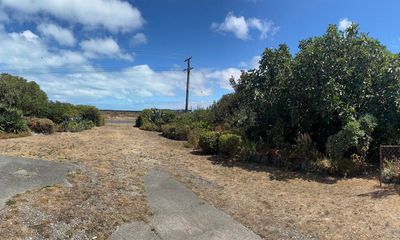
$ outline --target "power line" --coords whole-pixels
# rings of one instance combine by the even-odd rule
[[[53,67],[50,69],[41,69],[43,70],[28,68],[20,68],[14,69],[8,68],[10,69],[3,68],[2,67],[1,72],[12,72],[28,74],[65,74],[86,73],[106,73],[119,72],[123,73],[128,72],[136,72],[141,70],[139,69],[134,69],[129,67],[123,68],[110,67],[92,68],[87,69],[71,68],[61,68]],[[171,69],[171,67],[149,67],[150,70],[159,71],[175,72],[179,72],[182,70],[175,69]]]

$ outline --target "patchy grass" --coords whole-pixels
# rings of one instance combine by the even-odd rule
[[[9,200],[5,203],[7,207],[8,206],[12,206],[16,204],[17,203],[16,200],[12,199]]]
[[[9,133],[1,132],[0,130],[0,139],[4,139],[17,138],[26,137],[31,135],[31,133],[30,132],[26,132],[17,134]]]
[[[190,149],[183,147],[184,143],[170,140],[162,137],[157,133],[144,131],[128,126],[106,126],[75,134],[63,133],[48,136],[40,135],[23,138],[0,141],[0,152],[4,155],[38,158],[75,164],[81,167],[80,171],[67,175],[72,187],[56,186],[29,191],[15,198],[18,203],[0,213],[0,236],[6,239],[13,238],[25,239],[35,235],[39,238],[57,238],[106,239],[117,227],[125,222],[148,219],[151,214],[148,208],[141,178],[151,167],[160,166],[168,170],[201,197],[228,213],[240,222],[267,239],[282,239],[306,237],[320,239],[397,239],[400,220],[397,215],[400,210],[400,189],[390,184],[381,189],[375,176],[350,179],[327,178],[283,171],[261,165],[244,163],[224,163],[211,156],[197,155]]]

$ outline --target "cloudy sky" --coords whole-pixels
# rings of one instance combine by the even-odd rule
[[[193,55],[193,66],[190,104],[193,108],[206,106],[232,90],[229,85],[229,77],[240,75],[240,70],[251,69],[257,65],[259,54],[267,47],[275,47],[280,43],[287,43],[294,54],[297,50],[298,40],[322,34],[329,24],[336,24],[343,30],[354,21],[360,24],[362,30],[377,38],[391,50],[397,53],[400,49],[400,29],[395,28],[400,19],[400,3],[395,0],[377,4],[377,1],[311,0],[306,1],[286,0],[275,1],[263,0],[140,0],[131,1],[111,0],[0,0],[0,71],[19,75],[39,83],[52,100],[66,101],[78,104],[92,104],[104,109],[122,109],[139,110],[146,107],[171,108],[180,109],[184,107],[185,84],[184,59]]]

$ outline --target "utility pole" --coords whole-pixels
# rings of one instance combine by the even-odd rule
[[[190,72],[193,68],[191,66],[191,61],[192,57],[190,57],[184,61],[187,62],[187,68],[183,71],[186,71],[187,75],[186,92],[186,99],[185,110],[187,113],[188,109],[189,93],[189,88],[190,76]]]

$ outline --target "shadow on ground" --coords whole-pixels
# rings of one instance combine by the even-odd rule
[[[380,199],[395,195],[400,195],[400,186],[392,184],[388,184],[388,185],[381,187],[383,188],[378,188],[377,190],[366,193],[356,195],[358,196],[363,197],[370,197],[374,199]]]
[[[218,155],[212,155],[207,157],[213,164],[220,165],[226,167],[238,167],[247,170],[247,171],[262,172],[268,173],[271,180],[282,181],[287,181],[295,179],[301,179],[307,181],[312,181],[325,184],[335,184],[340,180],[345,179],[345,177],[335,176],[331,176],[327,174],[315,173],[309,173],[292,171],[286,170],[276,167],[260,164],[262,163],[250,162],[245,162],[225,161],[228,159],[226,157]],[[368,173],[368,174],[357,177],[370,180],[373,179],[377,180],[378,176],[372,173]],[[205,155],[200,150],[195,150],[190,153],[196,155]],[[400,195],[400,189],[399,192]]]

